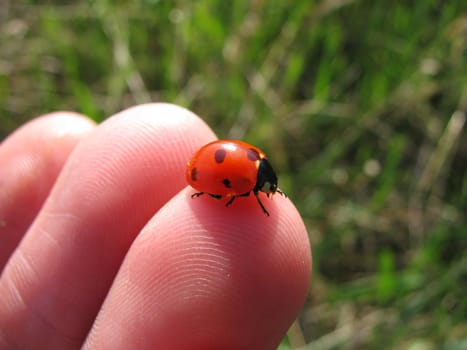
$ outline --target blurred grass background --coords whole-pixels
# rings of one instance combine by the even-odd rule
[[[297,205],[307,225],[313,247],[314,273],[308,298],[299,317],[283,341],[279,349],[467,349],[467,147],[466,126],[467,96],[467,4],[464,0],[442,1],[299,0],[205,1],[9,1],[0,1],[0,140],[24,122],[40,114],[56,110],[76,110],[98,121],[129,106],[150,101],[167,101],[187,107],[207,121],[220,137],[243,139],[264,149],[280,175],[280,185]]]

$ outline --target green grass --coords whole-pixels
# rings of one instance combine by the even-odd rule
[[[314,272],[309,297],[296,325],[283,342],[280,349],[459,349],[467,347],[467,221],[467,142],[465,120],[467,108],[467,6],[463,0],[410,2],[329,0],[226,2],[212,1],[118,1],[97,0],[66,4],[58,1],[10,2],[8,14],[0,28],[0,137],[4,137],[17,126],[40,113],[61,109],[80,111],[99,121],[126,107],[148,101],[168,101],[185,106],[204,118],[222,138],[242,138],[264,149],[280,173],[281,186],[296,203],[307,225],[313,246]]]

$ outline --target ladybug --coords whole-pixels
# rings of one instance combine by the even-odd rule
[[[236,197],[247,197],[252,191],[263,212],[269,217],[269,213],[260,200],[258,193],[263,191],[268,196],[277,193],[286,196],[277,186],[277,177],[264,152],[257,148],[245,142],[234,140],[218,140],[207,144],[197,151],[187,164],[186,175],[187,182],[195,189],[199,191],[191,196],[192,198],[207,194],[215,199],[228,198],[226,206],[231,205]]]

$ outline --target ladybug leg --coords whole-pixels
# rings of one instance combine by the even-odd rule
[[[266,209],[260,199],[258,195],[258,191],[254,191],[254,194],[260,206],[264,213],[268,216],[270,216],[269,212]]]
[[[248,197],[250,194],[250,192],[246,192],[248,193],[244,193],[242,194],[236,196],[238,197]]]
[[[192,194],[191,197],[192,198],[198,197],[206,193],[204,192],[199,192]],[[221,199],[222,197],[222,195],[211,194],[207,194],[211,197],[217,199]]]
[[[211,196],[213,198],[217,199],[218,200],[222,198],[222,195],[210,194],[208,195]]]
[[[232,204],[236,197],[237,196],[232,196],[226,204],[225,206],[227,207],[228,206]]]
[[[285,193],[279,189],[278,189],[275,191],[286,198],[288,197],[286,193]]]
[[[228,202],[226,203],[226,207],[227,206],[231,205],[235,198],[238,197],[244,197],[249,196],[250,192],[246,192],[248,193],[244,193],[239,195],[232,196]]]

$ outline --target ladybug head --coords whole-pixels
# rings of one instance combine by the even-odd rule
[[[256,192],[261,191],[265,193],[269,196],[269,194],[274,194],[277,190],[277,177],[272,167],[266,158],[260,160],[258,169],[257,180],[254,190]]]

